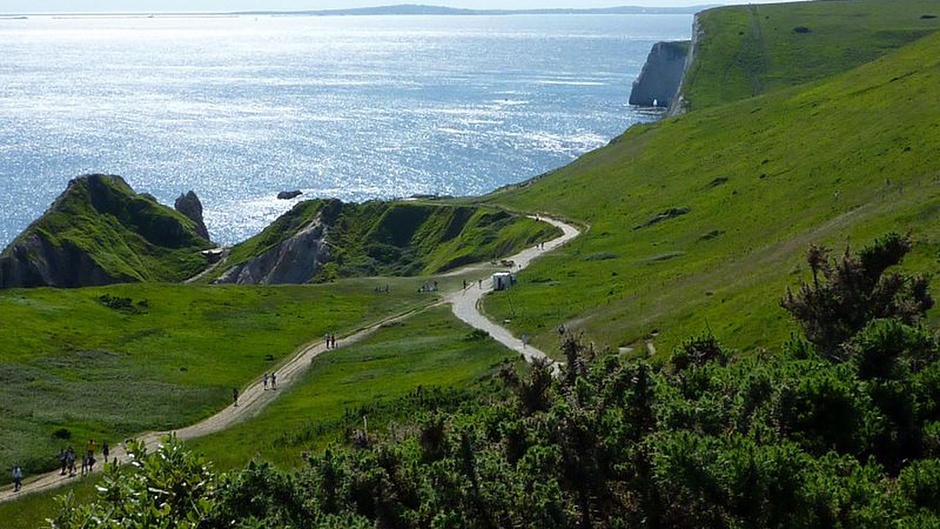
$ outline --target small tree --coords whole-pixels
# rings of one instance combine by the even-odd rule
[[[911,249],[910,237],[890,233],[854,255],[847,249],[839,260],[830,259],[828,249],[813,245],[806,256],[813,274],[812,284],[804,282],[796,294],[789,289],[781,304],[799,323],[807,339],[815,345],[819,353],[839,363],[845,359],[843,344],[874,319],[897,319],[909,325],[915,324],[934,304],[928,290],[930,281],[924,276],[912,276],[895,271],[887,272],[889,268],[898,264]]]

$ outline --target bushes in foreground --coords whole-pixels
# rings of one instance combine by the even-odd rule
[[[196,528],[379,527],[492,528],[513,527],[786,528],[939,527],[940,521],[940,349],[935,333],[917,324],[929,302],[913,307],[895,295],[903,314],[869,313],[837,342],[793,340],[780,354],[739,359],[708,334],[688,341],[675,351],[670,365],[660,370],[646,363],[626,363],[618,354],[597,354],[574,336],[565,336],[562,346],[567,362],[557,377],[547,364],[537,363],[523,374],[508,366],[501,375],[505,389],[442,412],[431,403],[411,423],[385,438],[351,428],[348,443],[310,457],[303,468],[284,470],[256,461],[242,471],[219,475],[172,439],[154,455],[137,448],[138,464],[109,469],[98,503],[78,508],[65,501],[53,527],[187,527]],[[816,279],[800,302],[834,306],[824,294],[832,278]],[[824,330],[829,323],[819,318],[808,328]],[[880,283],[879,277],[870,277],[860,288]],[[848,328],[841,319],[834,324],[839,333]],[[823,312],[807,306],[814,319]]]

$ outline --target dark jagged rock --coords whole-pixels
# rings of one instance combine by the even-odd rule
[[[0,288],[11,288],[48,286],[69,288],[138,281],[180,281],[204,268],[206,264],[199,252],[211,245],[197,234],[192,222],[181,214],[158,203],[148,195],[136,193],[121,177],[108,175],[86,175],[70,181],[66,189],[40,218],[35,221],[0,254]]]
[[[299,190],[294,190],[292,191],[282,191],[278,193],[277,198],[283,200],[289,200],[300,196],[304,193]]]
[[[175,210],[179,212],[194,222],[197,234],[207,240],[211,240],[203,216],[203,207],[200,200],[194,191],[190,190],[188,193],[184,194],[177,198],[174,204]]]
[[[676,98],[680,88],[685,69],[690,46],[690,41],[678,41],[676,42],[659,42],[654,45],[650,53],[638,79],[634,82],[629,101],[631,105],[654,107],[669,107]]]

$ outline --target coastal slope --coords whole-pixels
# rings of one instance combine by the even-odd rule
[[[686,114],[633,128],[607,146],[545,176],[491,195],[485,200],[517,209],[539,211],[585,222],[590,228],[576,245],[533,266],[510,297],[497,295],[486,301],[488,313],[499,319],[511,319],[514,333],[534,333],[537,347],[555,339],[550,331],[563,324],[581,329],[603,346],[648,350],[644,343],[656,339],[658,351],[667,351],[706,327],[734,347],[753,350],[780,342],[789,332],[789,321],[778,305],[782,295],[801,273],[802,254],[811,243],[842,250],[891,232],[912,233],[916,244],[908,265],[923,272],[937,272],[936,255],[940,254],[939,157],[934,145],[940,121],[939,70],[940,38],[935,32],[857,68],[810,83],[771,90],[764,94],[706,108],[694,104]],[[895,14],[883,21],[859,6],[874,41],[896,23]],[[814,8],[820,20],[846,6],[820,3],[810,6],[788,6],[800,12]],[[723,48],[705,45],[694,61],[712,62]],[[920,24],[923,10],[907,10],[909,24]],[[770,66],[768,76],[783,79],[791,70]],[[737,36],[735,31],[704,37],[720,40]],[[724,7],[711,16],[741,14]],[[750,6],[736,9],[750,14]]]
[[[195,223],[185,216],[157,202],[152,196],[137,193],[119,176],[95,174],[73,179],[44,215],[35,221],[0,254],[0,288],[16,288],[45,286],[71,288],[137,281],[180,281],[204,268],[207,262],[200,252],[213,245],[198,233]]]
[[[346,203],[336,200],[312,200],[300,202],[258,235],[233,247],[225,266],[221,267],[216,283],[273,284],[320,282],[346,277],[379,276],[408,276],[441,272],[466,264],[498,258],[552,237],[558,232],[555,228],[522,216],[491,208],[444,205],[412,201],[394,202],[372,201],[361,204]]]

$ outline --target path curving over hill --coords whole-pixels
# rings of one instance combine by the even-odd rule
[[[543,352],[525,344],[504,328],[487,319],[479,310],[479,305],[484,295],[493,290],[490,279],[481,277],[479,281],[469,284],[468,288],[444,295],[444,300],[381,320],[337,340],[336,348],[347,346],[366,338],[387,323],[406,319],[416,313],[441,303],[451,303],[454,315],[471,326],[484,331],[511,350],[519,352],[528,361],[549,357]],[[184,440],[195,438],[219,432],[237,423],[256,415],[280,394],[280,389],[265,389],[261,381],[256,381],[247,387],[241,388],[237,405],[230,405],[202,421],[193,425],[176,430],[145,433],[138,437],[152,451],[164,437],[172,434]],[[531,217],[562,229],[563,235],[545,243],[540,247],[530,247],[506,259],[515,262],[515,272],[524,269],[537,257],[560,247],[581,233],[575,226],[556,220],[535,216]],[[317,341],[303,348],[276,371],[278,388],[288,388],[309,367],[314,358],[328,351],[323,341]],[[0,502],[7,502],[30,493],[51,490],[84,478],[78,476],[72,477],[60,475],[58,470],[24,480],[24,488],[15,494],[10,486],[0,489]],[[111,456],[120,463],[126,463],[129,458],[122,444],[111,447]],[[460,270],[464,273],[474,273],[485,269],[479,265],[470,265]],[[93,473],[98,474],[104,467],[103,458],[97,453],[98,462]]]
[[[505,328],[491,321],[480,312],[480,306],[483,296],[494,289],[490,281],[483,280],[482,283],[470,284],[467,289],[447,295],[445,301],[452,304],[452,308],[455,316],[474,328],[487,332],[490,336],[510,349],[519,353],[529,362],[539,359],[549,359],[548,355],[542,351],[524,343],[522,339],[515,337]],[[509,258],[517,266],[512,270],[517,271],[525,268],[536,258],[545,253],[560,247],[579,235],[580,231],[572,225],[556,220],[543,217],[536,218],[562,229],[563,235],[544,244],[542,248],[536,247],[529,248]]]

